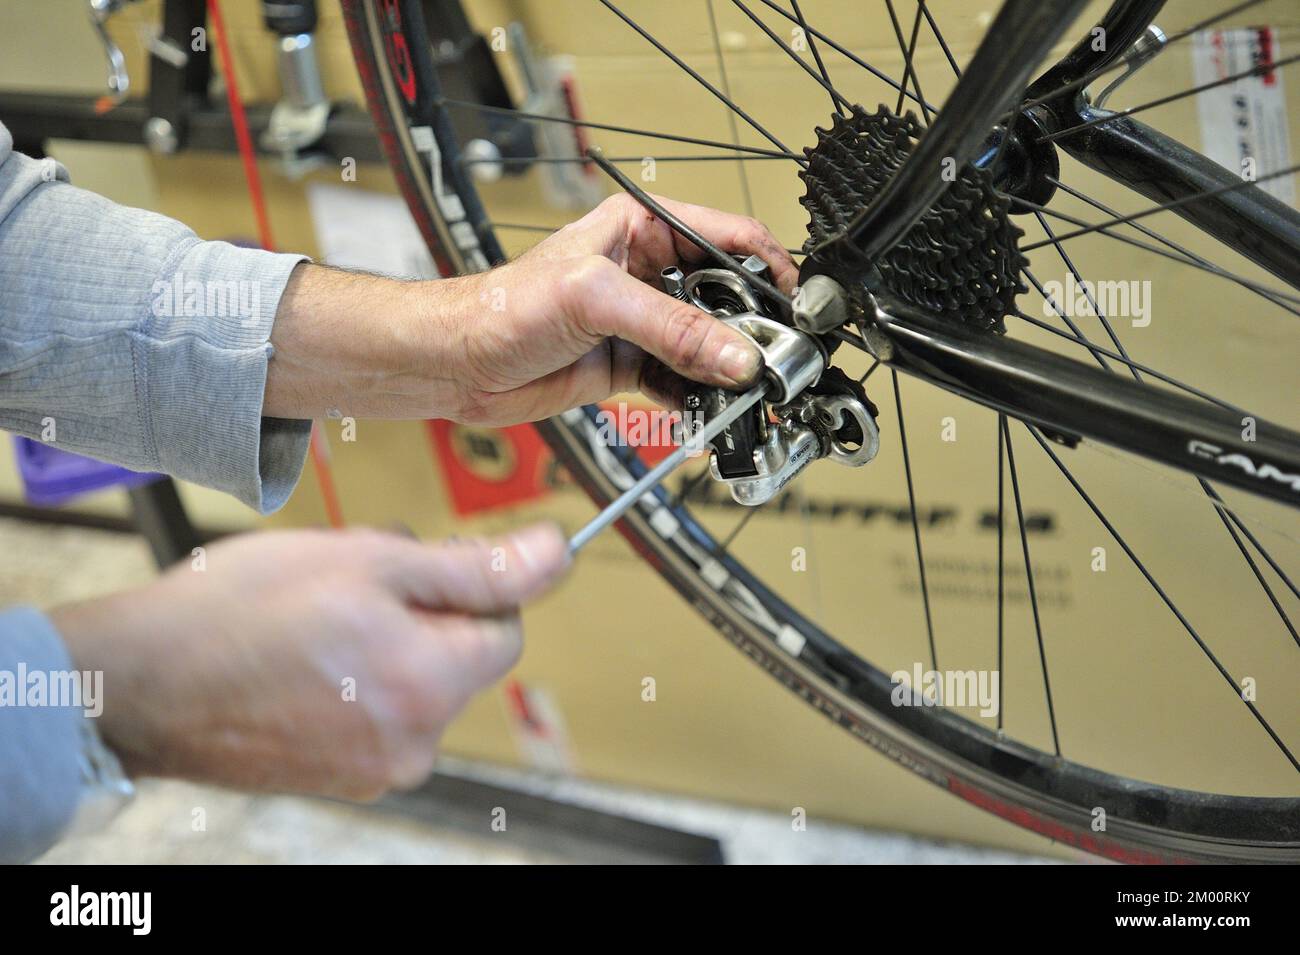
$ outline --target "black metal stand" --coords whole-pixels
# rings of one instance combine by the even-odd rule
[[[183,559],[190,557],[194,549],[204,543],[205,539],[195,528],[185,511],[174,482],[169,477],[129,489],[133,518],[136,529],[148,542],[159,568],[166,568]]]

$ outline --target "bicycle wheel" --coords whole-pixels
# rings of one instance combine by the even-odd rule
[[[1119,861],[1299,861],[1300,847],[1294,699],[1259,706],[1146,565],[1049,440],[1076,445],[1080,436],[1044,412],[1028,389],[1007,390],[1006,374],[987,389],[900,360],[898,352],[861,358],[867,380],[883,362],[890,370],[923,616],[918,629],[937,672],[934,618],[923,540],[928,522],[917,502],[898,369],[993,408],[997,495],[997,663],[1001,669],[1009,549],[1020,553],[1050,727],[1050,746],[1013,739],[998,710],[997,724],[945,706],[901,705],[887,662],[836,638],[743,564],[733,545],[753,510],[725,534],[701,513],[701,475],[644,501],[619,524],[631,544],[707,621],[775,679],[857,738],[957,797],[1055,840]],[[1090,339],[1031,272],[1014,214],[1036,221],[1073,279],[1083,280],[1049,219],[1062,196],[1073,196],[1109,217],[1101,225],[1062,214],[1074,233],[1115,236],[1128,224],[1120,240],[1162,254],[1291,316],[1300,315],[1293,290],[1225,268],[1065,183],[1061,165],[1066,144],[1097,165],[1109,163],[1089,137],[1130,122],[1123,117],[1053,118],[1043,104],[1092,108],[1082,91],[1118,71],[1163,4],[1154,0],[1118,0],[1101,20],[1112,42],[1098,51],[1094,32],[1030,87],[1030,81],[1084,5],[1076,0],[1009,0],[963,70],[925,1],[916,4],[910,28],[884,0],[904,62],[901,80],[893,79],[810,22],[798,3],[762,2],[766,20],[740,0],[732,4],[815,84],[815,145],[793,151],[731,98],[714,4],[703,5],[721,85],[708,81],[616,3],[593,0],[592,7],[670,60],[766,141],[758,148],[714,140],[530,113],[528,122],[673,139],[716,149],[729,159],[786,158],[802,165],[810,223],[804,274],[833,273],[850,285],[866,272],[908,310],[926,308],[959,327],[973,354],[981,341],[1002,341],[1005,317],[1025,320],[1015,333],[1050,335],[1080,349],[1110,375],[1153,378],[1210,406],[1238,407],[1133,360],[1094,300],[1107,345]],[[1225,682],[1240,709],[1233,727],[1259,734],[1272,765],[1256,759],[1267,793],[1243,794],[1174,785],[1100,767],[1062,754],[1026,519],[1010,421],[1020,419],[1052,469],[1126,556],[1179,637],[1188,639],[1203,678]],[[463,155],[452,112],[477,107],[441,97],[421,4],[412,0],[344,0],[343,9],[366,96],[399,186],[443,272],[472,271],[502,260],[502,245],[468,168],[481,159]],[[1253,183],[1229,182],[1189,154],[1180,158],[1185,175],[1142,182],[1148,194],[1207,232],[1238,230],[1240,252],[1293,288],[1298,229],[1294,211],[1262,194],[1261,181],[1288,173],[1272,169]],[[1269,534],[1257,533],[1259,512],[1292,545],[1293,509],[1222,496],[1206,475],[1252,490],[1264,467],[1250,458],[1220,471],[1189,461],[1180,467],[1198,476],[1177,503],[1219,521],[1232,558],[1244,562],[1270,615],[1269,639],[1296,637],[1286,602],[1300,596]],[[561,460],[598,505],[612,499],[645,469],[635,452],[608,447],[594,409],[585,407],[537,426]],[[833,50],[897,92],[897,104],[871,113],[840,93],[822,56]],[[924,28],[959,78],[943,110],[930,107],[914,63]],[[933,265],[953,250],[935,242],[935,227],[964,215],[978,216],[980,254],[970,255],[954,273]],[[868,177],[835,196],[826,182],[843,173],[827,156],[869,149]],[[1032,285],[1066,327],[1048,327],[1016,305]],[[1242,12],[1224,3],[1217,13],[1163,39],[1172,45]],[[1300,454],[1292,432],[1275,429],[1274,447]],[[802,54],[768,20],[803,42]],[[1014,540],[1003,540],[1014,500]],[[920,107],[920,120],[903,111],[908,100]],[[1275,495],[1288,504],[1291,486],[1284,483]],[[1229,634],[1236,661],[1242,634]],[[826,93],[837,115],[827,126]],[[1279,70],[1281,61],[1251,68]]]

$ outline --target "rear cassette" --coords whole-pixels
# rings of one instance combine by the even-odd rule
[[[1019,276],[1027,261],[1017,246],[1023,232],[1009,220],[1010,201],[996,192],[989,174],[969,163],[950,172],[956,176],[944,194],[906,234],[902,240],[877,261],[872,284],[903,301],[959,321],[981,331],[1004,333],[1003,317],[1015,310],[1016,296],[1027,291]],[[835,115],[830,130],[817,128],[817,147],[804,149],[809,167],[799,174],[807,189],[800,201],[810,215],[805,252],[842,233],[861,210],[867,207],[902,166],[920,138],[923,130],[910,112],[900,117],[882,105],[873,115],[854,105],[850,116]]]

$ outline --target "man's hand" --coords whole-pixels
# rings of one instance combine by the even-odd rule
[[[371,798],[390,788],[417,785],[432,769],[438,737],[470,697],[508,672],[522,651],[517,607],[554,584],[568,565],[565,539],[553,525],[538,525],[497,540],[451,542],[434,546],[379,532],[269,532],[237,537],[208,547],[203,571],[185,562],[144,588],[55,610],[51,615],[79,669],[103,670],[105,703],[99,730],[132,774],[176,776],[238,788]]]
[[[502,425],[537,420],[620,391],[643,390],[664,401],[674,400],[683,378],[734,388],[748,384],[757,376],[760,358],[748,339],[702,311],[665,294],[657,286],[662,269],[675,265],[708,265],[706,256],[627,195],[618,195],[539,244],[516,261],[486,273],[429,283],[404,283],[301,265],[296,271],[279,309],[272,338],[276,351],[266,389],[265,414],[282,417],[320,417],[330,408],[356,416],[439,417],[477,424]],[[670,210],[727,252],[744,256],[757,253],[771,265],[775,283],[788,293],[797,281],[796,265],[770,232],[755,220],[661,199]]]
[[[684,378],[733,388],[747,385],[758,375],[760,359],[747,338],[697,308],[667,296],[658,286],[662,269],[679,264],[711,264],[703,253],[626,195],[618,195],[539,244],[511,265],[470,279],[486,307],[456,328],[471,391],[453,417],[496,424],[539,419],[623,391],[645,390],[653,397],[672,400],[674,377],[662,373],[664,365]],[[743,256],[756,253],[771,264],[777,285],[788,291],[797,279],[797,268],[779,242],[757,221],[662,199],[670,210],[726,251]]]

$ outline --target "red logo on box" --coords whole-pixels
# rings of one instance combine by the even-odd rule
[[[543,497],[557,486],[556,463],[553,455],[539,434],[531,425],[491,428],[459,424],[444,420],[427,421],[428,431],[455,513],[462,516],[520,504]],[[667,413],[652,405],[606,403],[600,407],[609,413],[608,425],[624,435],[631,433],[636,444],[649,443],[638,448],[638,456],[650,465],[669,454],[673,446],[665,441],[670,429],[659,419]],[[641,428],[627,426],[632,415],[650,415],[651,419],[640,419]]]

